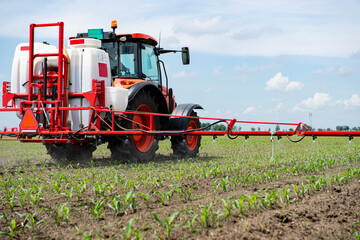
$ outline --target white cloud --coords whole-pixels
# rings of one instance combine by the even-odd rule
[[[356,59],[360,59],[360,49],[358,49],[358,50],[354,52],[351,54],[350,53],[350,57]]]
[[[218,66],[214,68],[212,72],[212,75],[217,76],[223,76],[224,75],[222,71],[221,73],[221,70],[222,66]]]
[[[272,78],[266,82],[266,86],[265,90],[268,91],[289,91],[298,90],[302,89],[303,85],[302,83],[294,81],[290,81],[288,77],[284,76],[283,76],[281,72],[279,72]]]
[[[95,1],[76,0],[71,2],[71,9],[69,9],[69,2],[51,1],[43,2],[40,8],[31,1],[20,0],[16,1],[2,1],[2,12],[0,20],[6,24],[0,25],[0,37],[28,37],[28,27],[30,23],[56,22],[60,20],[65,22],[65,36],[72,36],[78,32],[86,32],[88,28],[103,28],[107,31],[111,30],[109,25],[114,16],[117,16],[118,24],[118,32],[143,32],[158,38],[160,30],[164,37],[177,38],[181,44],[189,44],[193,50],[216,54],[272,56],[283,54],[296,54],[316,56],[337,56],[348,57],[354,50],[359,48],[360,36],[359,28],[360,24],[358,10],[354,5],[354,1],[348,1],[340,5],[333,1],[325,6],[322,1],[305,0],[290,4],[286,4],[283,0],[270,2],[265,0],[253,1],[237,1],[231,0],[202,2],[186,0],[181,2],[167,1],[146,1],[142,0],[122,1],[115,1],[103,0],[101,6]],[[123,11],[120,16],[117,9],[131,9],[131,11]],[[360,55],[359,50],[350,56],[356,57]],[[82,9],[82,15],[76,14],[77,9]],[[177,46],[177,39],[169,40]],[[49,37],[49,33],[43,36]]]
[[[195,36],[213,34],[219,34],[224,33],[230,30],[232,26],[231,22],[226,22],[222,20],[221,16],[216,16],[210,19],[199,19],[197,18],[193,19],[183,22],[180,24],[175,24],[174,29],[175,32],[181,32],[191,36]]]
[[[302,101],[300,104],[295,105],[295,108],[294,106],[293,111],[305,111],[318,109],[322,108],[326,106],[330,103],[331,98],[329,94],[327,93],[315,93],[314,96]]]
[[[334,69],[334,67],[328,66],[330,67],[321,68],[314,71],[314,74],[318,76],[327,76],[333,73]]]
[[[351,67],[345,66],[343,66],[339,68],[337,72],[337,75],[344,77],[353,75],[353,74],[357,73],[357,69]]]
[[[243,114],[248,114],[255,111],[256,110],[254,106],[251,106],[249,107],[243,111]]]
[[[302,89],[303,85],[302,83],[294,81],[290,82],[289,82],[286,87],[285,90],[285,91],[289,91],[298,90]]]
[[[235,33],[231,36],[235,39],[238,40],[243,40],[256,39],[261,37],[266,34],[272,34],[277,33],[282,31],[280,29],[273,26],[265,25],[261,26],[245,26],[241,28]]]
[[[209,87],[204,90],[202,90],[206,93],[208,93],[212,91],[212,87]]]
[[[167,37],[161,37],[159,41],[161,46],[159,47],[163,47],[163,46],[169,49],[170,48],[175,48],[175,49],[180,47],[181,46],[180,42],[178,38],[174,36],[171,36]]]
[[[345,105],[343,106],[346,108],[355,107],[359,107],[360,105],[360,96],[357,94],[353,94],[350,99],[341,100],[341,99],[336,102],[339,104]]]
[[[325,77],[327,77],[333,75],[334,73],[339,76],[341,77],[345,77],[353,75],[357,73],[358,72],[357,68],[346,66],[342,66],[337,69],[331,66],[323,68],[321,68],[314,71],[314,74],[318,76]]]
[[[174,73],[172,76],[173,79],[181,79],[190,78],[196,75],[196,72],[192,72],[188,73],[184,71],[179,71],[181,72]]]
[[[274,65],[273,64],[265,65],[261,65],[259,66],[257,65],[253,67],[250,67],[246,62],[245,64],[237,66],[236,65],[234,69],[236,72],[248,74],[253,73],[259,73],[267,71],[272,69]]]
[[[282,103],[278,103],[278,105],[276,105],[276,107],[272,110],[274,111],[278,111],[282,108],[283,104]]]

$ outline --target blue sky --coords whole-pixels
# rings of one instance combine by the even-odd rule
[[[161,57],[165,61],[170,81],[170,85],[174,90],[178,103],[192,102],[201,104],[206,110],[199,115],[210,117],[223,117],[241,120],[293,122],[309,122],[309,113],[312,113],[312,125],[317,128],[334,128],[338,125],[360,126],[360,1],[307,0],[299,1],[273,0],[245,1],[241,0],[203,1],[198,0],[174,1],[170,0],[152,1],[137,0],[131,1],[107,1],[77,0],[56,2],[46,1],[1,1],[0,28],[0,81],[8,81],[11,77],[11,67],[14,50],[17,44],[28,40],[29,23],[65,22],[65,38],[85,31],[89,28],[103,28],[110,31],[110,22],[115,18],[118,22],[117,32],[143,32],[158,38],[161,31],[161,46],[170,49],[188,46],[191,52],[191,63],[188,67],[181,64],[180,55],[170,54]],[[18,122],[14,114],[0,113],[0,126],[17,126]],[[45,30],[36,35],[38,40],[54,43],[55,31]]]

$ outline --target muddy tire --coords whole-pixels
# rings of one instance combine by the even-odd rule
[[[188,158],[192,157],[196,157],[199,152],[199,149],[201,145],[201,136],[199,135],[183,135],[179,136],[172,136],[171,139],[171,145],[173,152],[173,154]],[[197,129],[201,127],[201,125],[199,119],[187,119],[187,121],[185,125],[185,128],[181,129],[176,129],[179,130],[186,130]],[[193,110],[190,115],[191,116],[197,116],[197,115]]]
[[[145,162],[154,158],[155,154],[159,147],[158,144],[158,136],[152,135],[131,135],[127,136],[118,136],[112,137],[109,141],[108,147],[111,151],[112,159],[127,163],[133,162],[134,159],[139,162]],[[128,114],[127,118],[131,120],[122,119],[121,126],[126,129],[140,129],[148,131],[152,131],[160,129],[160,124],[159,117],[139,114]],[[129,102],[127,110],[130,111],[134,111],[156,113],[158,110],[154,97],[149,92],[142,90]]]
[[[54,159],[60,159],[65,158],[70,161],[84,161],[88,160],[92,158],[92,153],[96,150],[96,146],[95,146],[91,144],[82,145],[78,144],[68,144],[70,143],[62,144],[53,144],[48,143],[44,144],[47,150],[47,153]]]

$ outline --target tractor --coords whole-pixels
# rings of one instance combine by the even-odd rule
[[[180,50],[167,50],[159,47],[156,39],[148,35],[140,33],[126,34],[116,33],[117,23],[114,19],[111,24],[112,31],[103,31],[103,29],[92,29],[69,38],[69,49],[62,49],[59,42],[59,51],[65,51],[63,63],[58,62],[54,55],[46,54],[57,49],[46,43],[34,43],[29,57],[30,48],[28,43],[19,45],[15,54],[12,73],[11,90],[11,95],[4,104],[13,99],[13,106],[20,108],[26,106],[23,101],[27,99],[36,101],[41,98],[40,109],[27,118],[31,120],[32,115],[43,130],[49,132],[41,136],[46,139],[57,137],[56,130],[66,129],[74,133],[66,137],[71,141],[64,142],[54,141],[43,141],[48,153],[53,158],[90,159],[97,145],[107,142],[113,159],[127,161],[134,159],[141,161],[152,159],[159,147],[158,142],[168,137],[152,134],[134,135],[112,135],[100,134],[76,138],[77,133],[87,129],[92,130],[105,131],[109,130],[109,126],[114,126],[114,131],[129,131],[134,130],[146,132],[153,131],[185,130],[200,129],[200,119],[172,118],[169,114],[184,116],[197,116],[195,109],[203,109],[199,104],[176,104],[172,89],[168,87],[168,81],[164,62],[159,59],[160,55],[172,52],[181,52],[183,65],[189,64],[189,50],[186,46]],[[85,94],[92,89],[94,78],[105,82],[105,104],[108,109],[126,111],[113,116],[109,111],[93,118],[90,110],[72,110],[78,107],[91,106]],[[193,157],[197,155],[200,146],[201,136],[183,135],[171,136],[171,144],[174,154],[186,157]],[[60,113],[43,110],[55,105],[50,101],[63,101],[62,107],[73,107],[66,112]],[[61,72],[59,64],[65,65],[66,71],[63,78],[65,83],[60,98],[56,99],[60,89],[57,76]],[[62,113],[61,127],[51,123],[49,119],[55,117]],[[32,66],[24,70],[24,66],[29,59],[33,61]],[[92,126],[98,119],[95,118],[103,118],[98,127]],[[19,118],[24,119],[24,113],[19,112]],[[27,107],[34,107],[34,103],[28,103]],[[3,96],[9,96],[10,92],[5,91]],[[34,41],[32,34],[30,34],[30,42]],[[33,28],[46,25],[34,25]],[[29,84],[30,77],[33,83]]]

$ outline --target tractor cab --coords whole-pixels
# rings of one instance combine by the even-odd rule
[[[125,88],[128,88],[140,82],[146,81],[150,81],[159,87],[163,85],[161,74],[161,64],[166,77],[166,74],[164,66],[158,57],[161,54],[171,52],[183,52],[183,64],[189,64],[189,52],[187,47],[179,51],[175,50],[166,50],[156,47],[157,43],[156,39],[148,35],[140,33],[126,34],[116,34],[114,30],[118,27],[116,21],[113,21],[111,26],[114,31],[105,32],[101,29],[89,29],[87,33],[78,33],[77,38],[91,37],[101,40],[101,48],[107,52],[109,56],[110,68],[114,86],[121,86]]]

